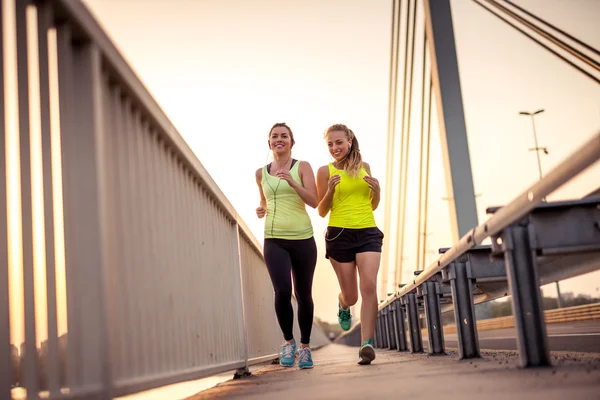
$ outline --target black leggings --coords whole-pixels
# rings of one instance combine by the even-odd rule
[[[314,310],[312,295],[312,285],[317,257],[317,250],[315,241],[313,237],[304,240],[264,239],[264,257],[275,292],[275,309],[280,327],[286,341],[293,340],[293,324],[294,316],[291,302],[292,288],[291,274],[294,279],[294,291],[298,305],[298,319],[301,335],[301,344],[309,344],[313,320]]]

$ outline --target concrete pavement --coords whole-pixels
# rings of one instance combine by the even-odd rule
[[[518,367],[518,354],[514,351],[483,351],[481,359],[459,361],[455,349],[448,349],[445,356],[433,356],[385,350],[378,350],[375,362],[369,366],[357,366],[357,348],[332,344],[312,353],[316,368],[309,370],[300,370],[296,367],[284,368],[278,365],[269,365],[257,371],[250,377],[225,382],[187,399],[194,400],[219,398],[236,399],[389,399],[393,398],[428,399],[438,398],[463,400],[467,398],[488,399],[557,399],[600,400],[600,353],[574,353],[560,352],[552,353],[553,367],[524,369]]]

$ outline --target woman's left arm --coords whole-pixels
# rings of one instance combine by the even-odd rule
[[[299,176],[302,182],[302,184],[297,183],[291,176],[288,171],[281,170],[276,172],[276,176],[286,181],[296,192],[303,202],[313,208],[316,208],[318,204],[315,179],[313,171],[309,163],[304,161],[299,161]]]
[[[370,167],[365,161],[363,164],[369,176],[365,176],[364,179],[368,184],[371,190],[370,199],[372,210],[376,210],[380,202],[380,187],[379,183],[377,179],[372,177]]]

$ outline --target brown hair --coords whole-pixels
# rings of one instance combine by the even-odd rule
[[[269,140],[273,129],[277,128],[278,127],[285,127],[288,131],[290,135],[291,141],[291,145],[292,147],[295,143],[294,137],[293,133],[291,129],[285,122],[280,122],[282,123],[275,123],[271,128],[269,131]]]
[[[329,133],[336,131],[340,131],[344,132],[349,141],[351,141],[351,145],[350,150],[345,159],[346,161],[343,167],[346,172],[351,176],[357,176],[359,172],[363,165],[362,158],[360,152],[359,143],[353,131],[343,124],[334,124],[327,129],[325,133],[325,137],[327,137]]]

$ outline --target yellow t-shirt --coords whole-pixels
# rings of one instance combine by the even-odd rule
[[[336,175],[340,175],[341,179],[335,190],[332,203],[328,225],[334,227],[354,229],[371,228],[377,226],[375,220],[370,200],[371,190],[368,184],[363,178],[369,174],[362,166],[357,177],[350,177],[345,170],[336,169],[331,162],[329,165],[329,177]]]

